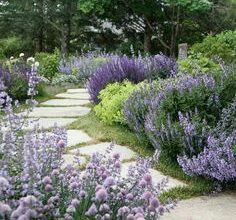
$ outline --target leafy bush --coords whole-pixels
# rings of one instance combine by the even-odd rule
[[[235,58],[236,54],[235,52],[236,44],[236,31],[227,31],[214,36],[209,36],[204,39],[202,43],[198,43],[194,45],[190,50],[194,53],[200,53],[204,56],[212,59],[216,56],[218,56],[228,63],[235,62]]]
[[[62,169],[63,161],[63,154],[65,150],[67,140],[65,130],[55,127],[51,133],[44,132],[37,128],[26,133],[21,130],[25,120],[24,115],[14,114],[12,109],[11,100],[8,96],[7,99],[6,108],[2,108],[2,95],[0,98],[0,109],[4,111],[6,115],[1,123],[0,136],[1,146],[0,151],[1,155],[0,164],[0,190],[1,194],[0,201],[0,218],[7,219],[80,219],[153,219],[157,219],[165,212],[174,207],[174,203],[161,204],[157,197],[166,184],[166,179],[157,184],[153,183],[152,177],[149,172],[150,164],[151,159],[138,159],[135,165],[130,166],[128,170],[127,176],[121,175],[121,165],[120,155],[116,153],[111,155],[111,147],[107,149],[107,155],[95,153],[91,158],[85,170],[81,173],[78,154],[74,159],[78,166],[68,166]],[[33,73],[30,78],[30,94],[35,94],[34,90],[37,82],[34,79],[35,74]],[[4,92],[4,87],[2,81],[0,83],[0,90]],[[3,134],[2,126],[8,125]],[[35,103],[32,99],[29,103]],[[8,95],[4,93],[5,97]]]
[[[29,73],[31,72],[32,66],[30,65],[33,65],[36,71],[37,66],[37,62],[33,62],[31,61],[25,62],[25,60],[21,57],[13,60],[9,60],[2,65],[0,65],[0,78],[4,83],[7,89],[6,90],[13,100],[23,101],[27,99],[28,97],[28,89]],[[43,88],[41,84],[42,83],[39,83],[37,88],[41,94],[37,94],[40,95],[44,94]]]
[[[176,155],[182,152],[183,148],[182,145],[183,145],[179,139],[179,125],[174,123],[178,120],[178,115],[179,111],[187,112],[194,111],[197,107],[202,116],[207,116],[213,118],[212,115],[208,115],[208,109],[214,110],[214,104],[208,105],[208,100],[210,96],[214,94],[212,89],[215,83],[213,77],[203,76],[198,76],[194,77],[189,75],[184,76],[180,77],[166,83],[164,87],[152,98],[151,103],[154,103],[149,107],[149,111],[145,118],[145,132],[151,142],[156,149],[161,149],[163,154],[167,154],[172,160],[176,160]]]
[[[42,53],[36,53],[35,58],[39,61],[40,65],[38,69],[38,71],[41,76],[43,76],[51,81],[52,81],[53,77],[54,77],[58,74],[59,60],[59,53],[56,49],[55,52],[52,54],[45,53],[41,52]]]
[[[12,56],[16,56],[22,52],[25,48],[28,48],[23,44],[21,39],[17,37],[7,37],[9,38],[0,39],[0,59]]]
[[[28,86],[28,82],[26,78],[20,74],[19,74],[16,73],[11,75],[11,81],[8,87],[8,92],[11,96],[13,100],[17,100],[22,101],[27,99],[28,95],[27,96]]]
[[[116,122],[124,124],[123,106],[126,100],[131,93],[135,90],[136,86],[129,82],[126,82],[122,83],[118,83],[110,84],[104,89],[100,91],[99,99],[102,101],[97,105],[96,105],[94,109],[97,116],[104,122],[108,124],[112,124],[112,123]]]
[[[213,76],[203,75],[202,74],[194,76],[190,75],[182,75],[172,79],[165,80],[147,85],[133,92],[127,100],[124,106],[124,116],[129,127],[135,131],[142,140],[151,142],[154,147],[162,150],[162,154],[166,154],[171,159],[176,161],[176,156],[182,153],[186,148],[183,140],[184,132],[180,125],[179,118],[180,113],[193,115],[197,108],[198,113],[195,121],[198,122],[198,133],[196,136],[200,135],[200,130],[208,128],[203,120],[206,120],[210,127],[214,127],[219,119],[220,112],[227,104],[233,100],[236,91],[235,86],[236,75],[233,71],[226,74],[226,75],[213,74]],[[195,153],[200,151],[198,146],[195,144],[194,151]]]
[[[175,61],[167,62],[167,57],[163,58],[159,55],[154,57],[146,57],[142,58],[141,56],[137,57],[129,58],[127,56],[117,57],[112,58],[111,61],[105,64],[94,73],[88,82],[87,86],[92,100],[96,103],[99,102],[98,96],[100,91],[105,88],[107,84],[117,82],[121,82],[125,80],[128,80],[136,84],[146,79],[155,79],[159,77],[168,77],[174,75],[176,75],[177,71],[176,65]],[[170,67],[165,64],[171,63]]]
[[[206,57],[205,57],[201,54],[191,54],[191,55],[187,57],[189,58],[179,61],[179,67],[178,69],[180,73],[189,73],[194,75],[197,74],[201,73],[204,74],[206,73],[218,71],[220,69],[219,64],[217,64],[210,59]]]

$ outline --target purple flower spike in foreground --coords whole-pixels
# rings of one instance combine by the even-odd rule
[[[155,220],[160,218],[164,211],[169,211],[175,204],[159,204],[158,196],[165,185],[165,180],[160,183],[155,183],[152,179],[148,171],[151,165],[151,161],[157,158],[150,158],[144,159],[138,158],[136,164],[130,167],[126,177],[121,173],[122,167],[120,155],[112,153],[112,144],[107,150],[105,154],[95,153],[92,156],[85,170],[80,171],[79,160],[75,160],[78,164],[64,168],[63,163],[63,154],[66,148],[67,139],[65,130],[61,128],[55,127],[50,133],[41,131],[37,125],[33,130],[22,132],[22,128],[25,124],[25,116],[14,114],[11,99],[5,91],[4,85],[0,82],[0,101],[4,97],[4,105],[1,105],[1,109],[5,114],[1,122],[0,137],[0,219],[53,219],[57,220],[62,219],[99,219],[103,220],[116,219],[139,219]],[[31,100],[27,103],[34,104],[33,97],[37,92],[34,91],[38,76],[33,73],[29,84],[30,88]],[[34,106],[27,110],[29,112]],[[80,155],[76,155],[76,159]]]

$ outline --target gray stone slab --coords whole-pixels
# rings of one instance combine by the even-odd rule
[[[50,106],[79,106],[89,104],[90,102],[89,100],[85,100],[69,99],[53,99],[40,103],[41,105]]]
[[[150,175],[151,173],[152,179],[154,184],[160,182],[162,179],[167,178],[168,178],[168,182],[165,188],[165,190],[168,190],[177,187],[182,187],[187,186],[186,184],[178,180],[168,176],[168,177],[163,174],[159,171],[153,169],[149,169]],[[129,166],[134,165],[135,165],[135,162],[129,162],[131,163],[126,163],[122,164],[122,169],[121,174],[124,176],[126,176],[128,173]]]
[[[24,126],[24,128],[22,129],[31,130],[34,126],[35,124],[39,124],[40,129],[41,128],[48,129],[54,127],[56,125],[60,127],[65,127],[69,125],[78,119],[74,118],[41,118],[37,120],[32,118],[27,120],[30,122],[29,126]]]
[[[67,146],[69,147],[74,146],[78,144],[88,142],[92,140],[87,134],[82,131],[78,130],[67,130],[67,135],[68,141]]]
[[[67,93],[73,94],[74,93],[87,93],[88,92],[87,89],[81,88],[77,89],[69,89],[68,88]]]
[[[235,192],[233,193],[225,193],[214,196],[204,196],[185,200],[178,202],[177,206],[172,212],[164,214],[164,216],[160,219],[165,220],[235,220],[236,218],[236,194]]]
[[[86,107],[76,106],[78,107],[36,107],[29,115],[29,117],[35,117],[39,118],[48,117],[76,117],[85,115],[89,113],[90,111],[90,109]]]
[[[63,157],[64,162],[62,166],[62,168],[64,168],[69,165],[75,166],[79,165],[78,164],[75,159],[75,156],[72,154],[64,154]],[[79,156],[80,164],[81,165],[85,164],[86,162],[86,158],[82,156]]]
[[[90,156],[94,153],[97,152],[101,153],[105,153],[108,146],[109,148],[110,144],[111,143],[106,142],[105,143],[101,143],[93,145],[86,146],[79,148],[80,153],[83,154]],[[135,157],[136,157],[136,153],[127,147],[115,144],[113,149],[112,153],[119,153],[121,157],[121,160],[126,160],[131,159]],[[72,150],[71,153],[75,153],[75,150]]]
[[[68,93],[60,93],[62,94],[58,94],[55,96],[59,98],[74,99],[80,99],[85,100],[83,99],[88,100],[90,99],[90,95],[87,93],[70,93],[72,94]]]

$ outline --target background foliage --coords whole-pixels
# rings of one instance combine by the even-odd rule
[[[136,51],[152,53],[158,53],[162,52],[167,55],[177,56],[177,44],[185,42],[191,45],[202,40],[204,36],[217,34],[224,30],[235,30],[236,25],[235,12],[236,2],[233,0],[196,0],[192,1],[186,0],[159,0],[161,1],[149,0],[145,1],[139,0],[122,1],[118,0],[104,0],[100,1],[94,0],[23,0],[19,2],[18,0],[2,0],[0,7],[0,56],[10,56],[18,54],[24,47],[24,52],[28,55],[32,55],[37,52],[53,52],[54,48],[58,46],[64,55],[77,51],[102,48],[108,51],[118,51],[129,53],[131,44]]]

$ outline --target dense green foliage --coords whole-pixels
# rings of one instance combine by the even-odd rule
[[[104,89],[100,92],[99,99],[102,101],[96,106],[95,106],[94,110],[97,116],[104,122],[108,124],[118,123],[125,124],[123,112],[123,107],[124,103],[132,92],[134,91],[137,86],[129,82],[125,82],[123,83],[116,83],[110,84]]]
[[[199,74],[199,72],[203,73],[214,72],[219,70],[219,64],[199,53],[197,54],[195,54],[189,55],[187,59],[181,60],[179,62],[179,73],[189,73],[194,75],[195,74]]]
[[[130,53],[130,48],[132,44],[136,51],[155,53],[160,53],[160,51],[168,55],[177,55],[178,44],[185,42],[191,45],[202,40],[203,37],[209,34],[217,34],[224,30],[235,30],[236,25],[235,12],[236,2],[231,0],[163,0],[158,1],[154,0],[132,0],[126,1],[112,0],[73,0],[69,1],[65,0],[24,0],[20,1],[16,0],[2,0],[0,10],[0,25],[1,39],[7,42],[7,38],[13,39],[15,36],[21,44],[19,48],[15,41],[16,47],[12,47],[11,51],[0,44],[0,51],[6,56],[17,54],[24,44],[24,52],[29,55],[33,55],[36,52],[52,52],[56,46],[61,49],[63,55],[67,55],[72,52],[97,48],[104,49],[111,51],[120,51],[124,53]]]
[[[38,60],[40,64],[38,70],[39,74],[44,77],[51,81],[58,73],[59,61],[59,54],[57,50],[54,50],[56,51],[52,54],[44,53],[43,52],[35,54],[36,60]]]
[[[222,59],[226,62],[235,62],[236,58],[236,50],[235,52],[236,46],[236,31],[227,31],[214,36],[209,36],[204,39],[202,43],[196,43],[190,50],[194,53],[200,53],[204,56],[213,59],[216,57],[220,57]]]
[[[25,45],[24,44],[19,37],[7,37],[9,38],[4,38],[0,39],[0,59],[2,59],[8,57],[8,58],[12,56],[18,57],[18,55],[22,52]]]

